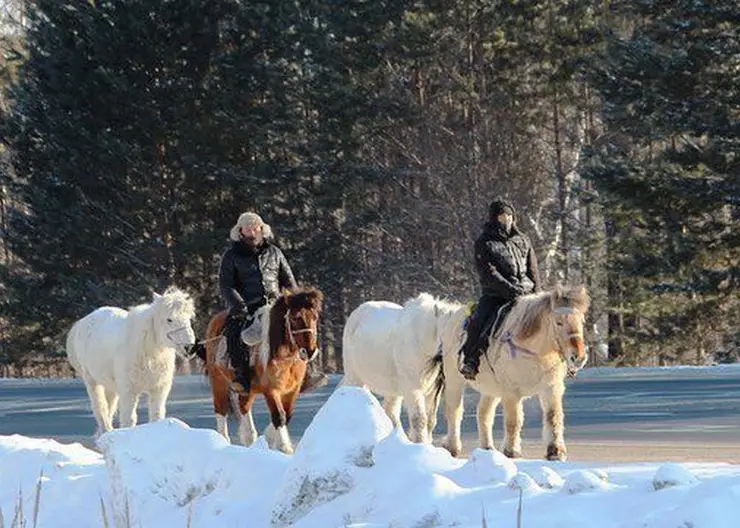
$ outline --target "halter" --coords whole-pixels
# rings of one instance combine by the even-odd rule
[[[288,309],[285,315],[285,321],[290,340],[291,345],[297,348],[298,346],[294,336],[301,333],[309,333],[316,334],[317,330],[314,328],[307,328],[295,330],[292,327],[290,320],[290,313]],[[317,357],[319,350],[318,346],[310,356],[305,348],[300,348],[299,351],[301,358],[309,362],[313,361]]]
[[[184,359],[190,361],[196,354],[190,351],[198,344],[197,340],[193,345],[179,344],[175,343],[175,352],[179,355]],[[171,330],[165,333],[166,338],[172,340],[172,336],[184,331],[187,332],[188,328],[187,326],[183,326],[173,330]],[[184,353],[179,350],[179,347],[183,347]]]
[[[182,327],[172,330],[169,331],[165,334],[168,339],[172,339],[172,335],[176,334],[183,331],[187,331],[187,326],[182,326]]]
[[[553,313],[568,314],[580,314],[581,312],[577,308],[567,307],[561,307],[553,309]],[[561,361],[567,365],[567,361],[565,357],[565,347],[562,346],[560,339],[556,338],[559,350],[559,354]],[[583,332],[575,332],[568,334],[567,339],[575,338],[579,338],[583,341]],[[569,377],[574,377],[576,373],[571,373],[570,369],[567,369]]]

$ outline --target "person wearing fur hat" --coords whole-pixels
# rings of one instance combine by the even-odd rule
[[[466,340],[462,347],[463,361],[459,372],[468,379],[474,379],[478,374],[481,355],[485,352],[490,334],[494,335],[518,297],[538,291],[539,287],[539,276],[536,256],[528,237],[519,230],[515,223],[516,210],[512,204],[499,196],[489,204],[489,217],[474,245],[475,260],[482,292],[474,312],[468,324]]]
[[[282,289],[292,289],[298,287],[292,270],[283,252],[272,241],[272,229],[254,211],[241,214],[230,232],[231,247],[222,255],[219,270],[219,281],[220,291],[229,308],[225,331],[228,353],[235,372],[235,380],[231,387],[238,392],[249,392],[251,374],[246,347],[241,339],[241,332],[251,321],[253,315],[260,307],[277,299]],[[317,371],[313,363],[309,363],[307,375],[301,392],[307,392],[327,383],[329,379],[322,373]]]

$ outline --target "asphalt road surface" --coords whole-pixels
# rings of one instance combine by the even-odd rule
[[[582,371],[576,379],[569,380],[565,398],[566,438],[570,460],[646,461],[680,460],[740,463],[740,366],[725,367],[660,369],[589,369]],[[53,438],[62,442],[80,442],[90,447],[94,423],[84,386],[79,379],[0,379],[0,435],[20,434],[25,436]],[[177,376],[168,405],[168,416],[177,417],[193,427],[214,429],[215,423],[207,380],[202,375]],[[302,396],[289,428],[294,441],[298,440],[316,412],[335,388],[341,377],[332,375],[330,384],[315,393]],[[525,401],[524,457],[539,458],[545,454],[540,441],[541,414],[536,398]],[[464,445],[467,452],[476,446],[475,406],[478,400],[477,393],[470,391],[466,397],[463,425]],[[255,422],[260,431],[267,425],[269,418],[263,399],[259,399],[255,409]],[[500,442],[503,436],[500,411],[494,429],[495,441]],[[441,415],[435,434],[435,444],[440,441],[446,429]],[[139,410],[139,422],[147,421],[145,399]],[[234,423],[230,432],[237,432]]]

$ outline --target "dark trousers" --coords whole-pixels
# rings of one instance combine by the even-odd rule
[[[481,356],[487,348],[490,335],[495,334],[514,303],[501,298],[482,295],[479,300],[475,310],[469,320],[468,324],[466,340],[461,350],[464,359],[464,363],[474,368],[477,373]]]
[[[235,370],[236,380],[242,383],[247,382],[250,378],[248,354],[248,347],[241,339],[241,332],[252,315],[242,312],[230,312],[227,318],[224,333],[226,338],[227,350],[232,366]]]

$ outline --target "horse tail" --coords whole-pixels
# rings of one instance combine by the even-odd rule
[[[439,407],[440,400],[446,384],[443,365],[443,350],[440,342],[439,349],[433,357],[429,359],[425,373],[425,377],[427,376],[432,377],[433,381],[431,391],[432,396],[433,394],[434,407],[433,412]]]

